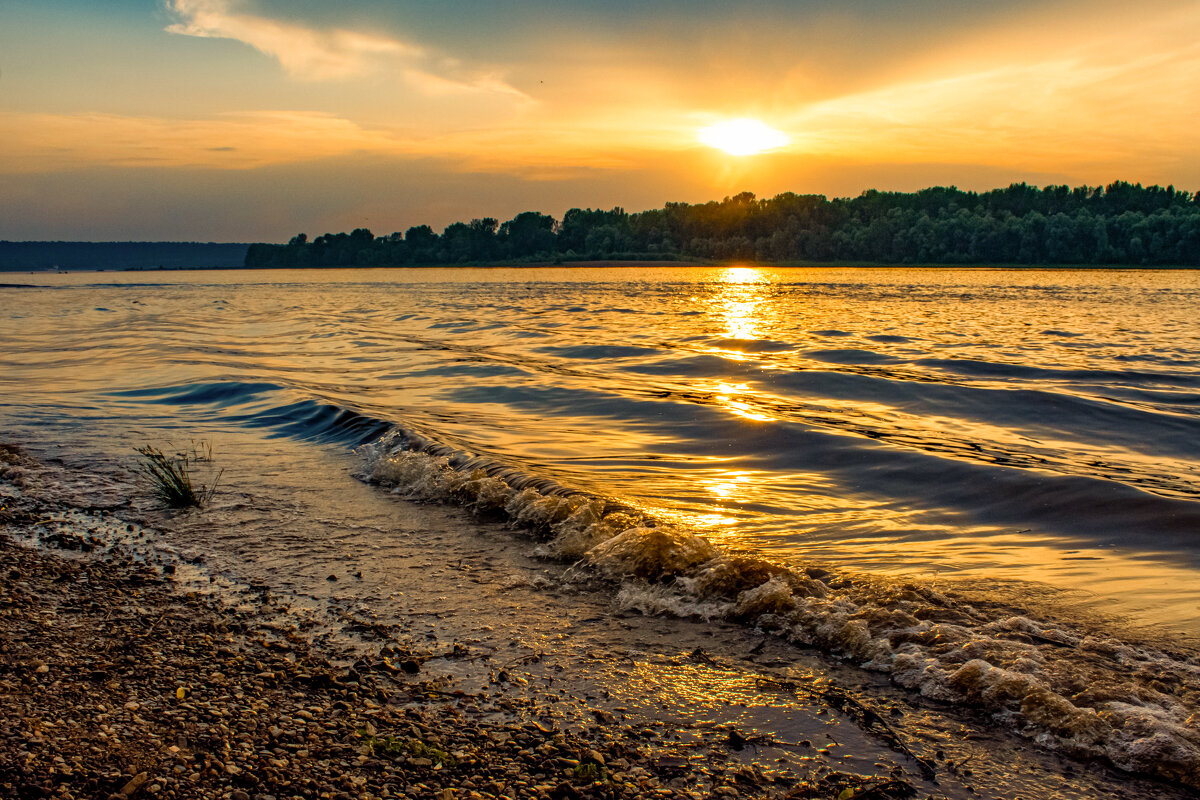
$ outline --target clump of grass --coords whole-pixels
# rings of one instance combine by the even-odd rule
[[[156,496],[166,505],[175,508],[201,507],[209,502],[214,494],[223,470],[217,474],[210,485],[194,485],[191,474],[193,464],[212,461],[212,447],[206,442],[193,442],[191,450],[169,455],[151,445],[135,448],[142,458],[137,470],[149,480]]]
[[[433,764],[440,764],[445,768],[451,769],[458,766],[458,760],[444,750],[415,739],[403,739],[391,736],[376,736],[367,734],[365,730],[361,730],[357,733],[372,754],[379,756],[425,758],[429,759]]]
[[[572,771],[576,781],[594,783],[602,783],[608,780],[607,769],[592,761],[587,761],[574,767]]]

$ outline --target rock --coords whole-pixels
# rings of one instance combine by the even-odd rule
[[[567,782],[563,781],[554,789],[550,793],[551,800],[578,800],[581,796],[577,790]]]
[[[148,781],[150,776],[145,772],[140,772],[127,782],[120,792],[120,796],[127,798],[134,796]]]

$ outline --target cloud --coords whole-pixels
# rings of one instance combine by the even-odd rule
[[[1125,20],[1119,35],[1112,28],[1067,42],[1049,36],[1043,41],[1026,37],[1019,51],[1014,52],[1015,35],[994,42],[975,42],[970,64],[957,52],[940,61],[932,57],[925,76],[914,75],[864,91],[825,100],[797,109],[785,121],[799,148],[815,156],[857,156],[864,161],[889,160],[898,163],[920,163],[936,160],[969,163],[1006,164],[1016,169],[1063,170],[1092,174],[1126,175],[1146,171],[1168,176],[1175,170],[1194,167],[1194,125],[1178,110],[1200,106],[1200,86],[1193,77],[1200,73],[1200,7],[1146,21]]]
[[[220,38],[240,41],[276,59],[291,76],[307,80],[342,80],[384,73],[398,74],[418,90],[433,94],[487,92],[528,100],[527,96],[494,74],[467,69],[457,61],[440,56],[418,45],[388,36],[338,28],[319,29],[298,22],[275,19],[244,10],[237,0],[165,0],[167,10],[179,20],[165,28],[169,33],[202,38]]]
[[[384,133],[370,130],[332,115],[310,112],[259,112],[223,114],[211,119],[181,119],[158,117],[138,117],[96,113],[59,114],[0,112],[0,135],[13,157],[5,161],[5,174],[51,172],[92,167],[159,167],[243,170],[272,165],[314,161],[354,153],[399,153],[405,149],[402,142]]]
[[[250,170],[270,166],[317,162],[343,156],[439,160],[450,170],[544,176],[586,169],[631,169],[631,152],[646,153],[647,144],[634,142],[638,131],[626,131],[620,140],[609,129],[549,131],[539,125],[416,134],[388,128],[371,127],[333,114],[304,111],[262,111],[227,113],[196,119],[92,113],[57,114],[0,111],[0,140],[4,141],[6,158],[0,164],[0,174],[26,174],[96,167],[137,168],[151,167],[228,170]]]

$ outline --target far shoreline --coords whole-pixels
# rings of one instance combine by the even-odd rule
[[[945,263],[828,262],[767,262],[738,260],[717,262],[700,260],[611,260],[598,259],[565,262],[545,261],[492,262],[416,265],[226,266],[156,266],[112,268],[80,268],[53,270],[39,269],[0,269],[0,275],[26,275],[39,276],[72,274],[190,272],[205,271],[237,272],[264,271],[432,270],[477,269],[644,269],[667,268],[833,269],[976,271],[1128,271],[1159,272],[1200,270],[1197,265],[1083,264],[1030,264],[996,263],[961,264]],[[0,282],[0,288],[17,288],[27,285]]]

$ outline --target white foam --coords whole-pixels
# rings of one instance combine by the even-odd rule
[[[796,644],[814,647],[890,676],[895,683],[931,699],[977,707],[1023,735],[1049,747],[1080,756],[1105,758],[1119,767],[1166,777],[1200,789],[1200,665],[1015,614],[993,618],[928,588],[878,578],[846,580],[815,569],[792,569],[747,555],[723,552],[698,535],[668,526],[599,498],[565,490],[543,491],[527,479],[519,491],[506,482],[512,471],[488,470],[467,455],[460,459],[396,448],[392,445],[365,450],[366,476],[412,498],[455,503],[482,512],[499,514],[545,541],[537,552],[550,557],[572,560],[619,584],[616,605],[644,613],[736,621],[776,633]],[[457,470],[452,463],[474,464]]]

